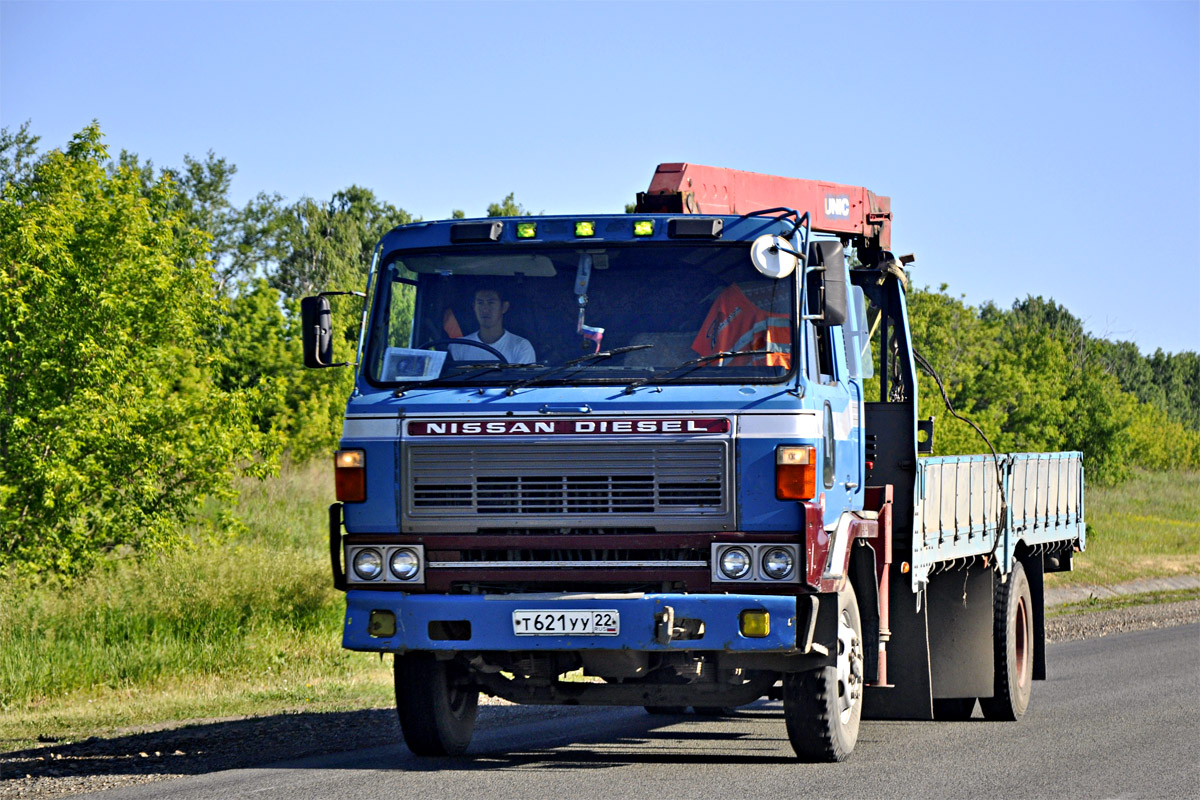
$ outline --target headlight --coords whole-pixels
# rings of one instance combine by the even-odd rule
[[[410,549],[399,549],[392,554],[390,560],[390,570],[395,578],[405,581],[411,580],[418,575],[420,566],[418,556]]]
[[[382,573],[383,565],[382,557],[378,551],[373,549],[364,549],[356,553],[353,558],[353,568],[356,575],[362,580],[371,581],[379,578]]]
[[[773,579],[781,580],[787,578],[792,572],[794,565],[793,555],[785,548],[773,548],[766,551],[762,557],[761,567],[764,574]]]
[[[741,548],[730,548],[721,553],[719,566],[721,573],[728,579],[739,579],[745,577],[751,570],[751,561],[749,553]]]

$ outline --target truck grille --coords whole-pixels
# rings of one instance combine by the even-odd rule
[[[701,443],[541,444],[408,444],[405,449],[402,515],[410,530],[446,531],[448,520],[456,520],[455,529],[468,531],[517,523],[537,527],[597,524],[604,514],[603,525],[622,527],[644,525],[658,530],[681,529],[697,530],[696,519],[712,521],[716,530],[732,521],[727,441],[707,441]]]

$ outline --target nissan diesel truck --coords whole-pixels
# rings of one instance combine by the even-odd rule
[[[469,750],[480,692],[517,703],[637,706],[652,714],[720,715],[764,698],[780,701],[790,743],[801,761],[840,761],[852,753],[862,719],[965,720],[979,707],[987,720],[1017,720],[1027,710],[1033,681],[1046,677],[1043,595],[1044,573],[1069,569],[1085,542],[1082,459],[1079,452],[929,457],[933,424],[920,409],[903,265],[891,252],[891,200],[862,188],[678,163],[660,165],[633,213],[454,220],[408,224],[386,233],[376,249],[364,298],[353,389],[335,462],[337,498],[328,519],[333,581],[347,595],[342,645],[350,650],[393,654],[397,711],[406,744],[417,755],[456,755]],[[312,367],[333,366],[330,292],[302,301],[305,362]]]

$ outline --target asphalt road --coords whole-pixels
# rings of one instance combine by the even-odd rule
[[[691,717],[650,717],[640,709],[484,707],[469,759],[416,759],[398,745],[172,780],[88,795],[103,798],[284,798],[522,798],[772,798],[777,797],[1188,798],[1200,795],[1200,625],[1192,624],[1051,645],[1048,650],[1050,680],[1035,684],[1032,706],[1021,723],[864,722],[855,752],[845,764],[803,765],[792,760],[779,703],[761,702],[722,722]]]

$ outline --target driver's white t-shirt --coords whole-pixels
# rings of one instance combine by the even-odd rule
[[[531,364],[536,362],[534,349],[529,341],[506,330],[503,335],[489,346],[503,354],[508,363],[517,364]],[[465,345],[449,345],[449,354],[455,361],[497,361],[496,357],[490,352],[482,348]],[[460,338],[480,342],[478,331]]]

